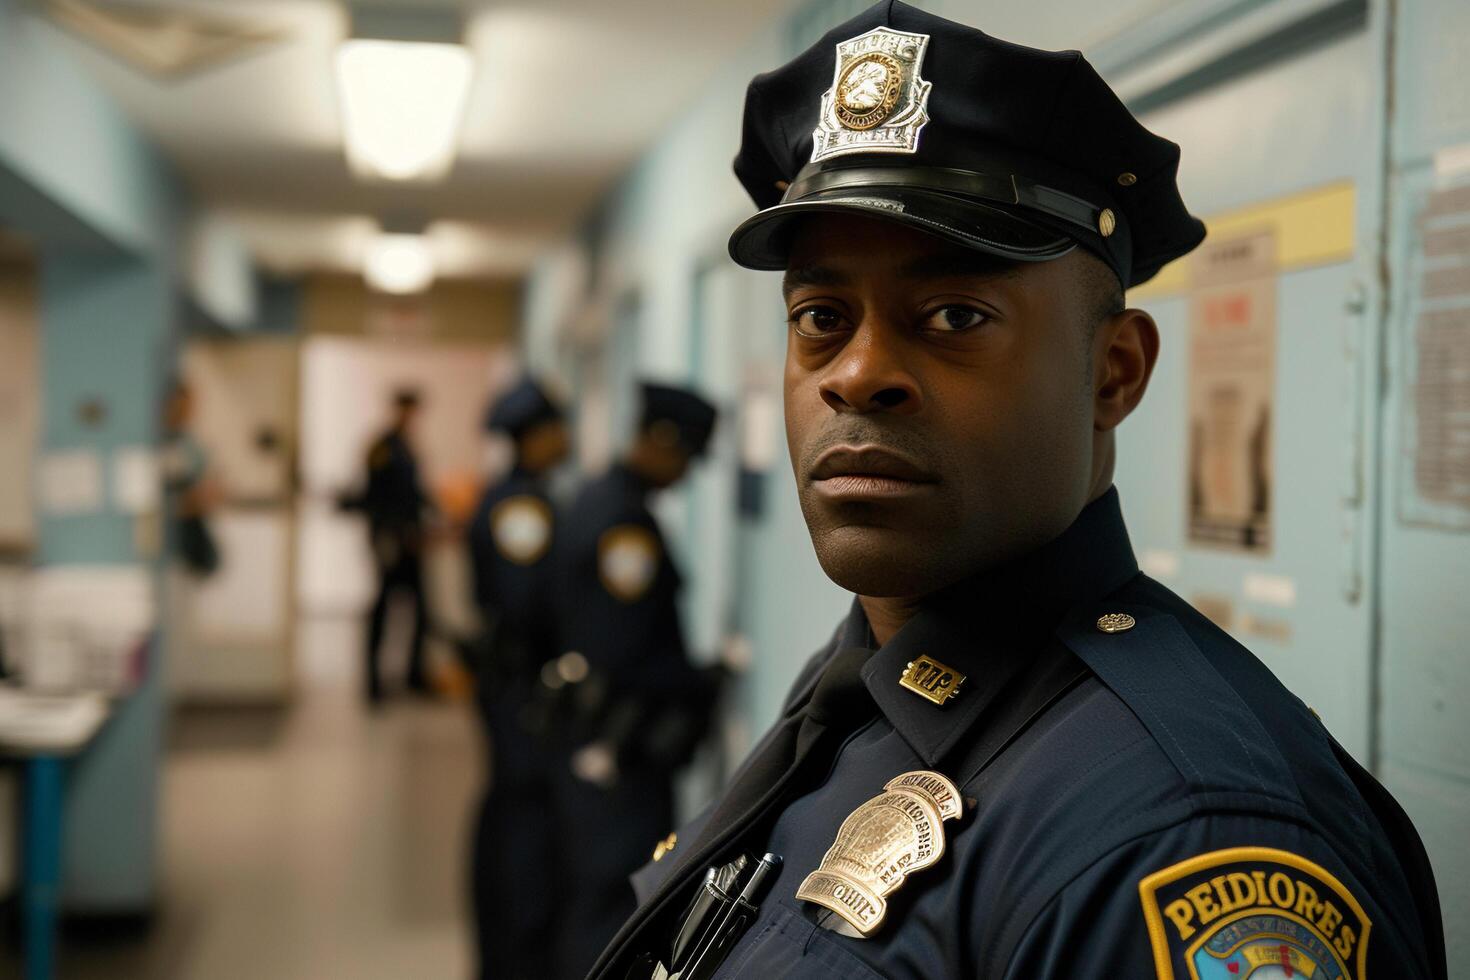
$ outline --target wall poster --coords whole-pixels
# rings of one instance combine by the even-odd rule
[[[1429,195],[1417,227],[1417,294],[1414,298],[1412,402],[1409,407],[1412,425],[1407,438],[1412,465],[1413,519],[1436,527],[1463,528],[1470,526],[1470,182],[1436,188]]]
[[[1188,378],[1188,541],[1264,554],[1271,550],[1273,510],[1272,466],[1273,402],[1275,368],[1277,271],[1275,236],[1270,230],[1206,242],[1193,259]]]

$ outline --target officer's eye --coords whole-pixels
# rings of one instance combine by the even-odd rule
[[[936,309],[926,317],[923,323],[923,328],[928,330],[951,333],[974,329],[986,323],[990,318],[986,313],[971,307],[951,305]]]
[[[799,308],[790,315],[788,322],[799,335],[807,337],[821,337],[842,329],[845,322],[841,313],[830,307],[813,305]]]

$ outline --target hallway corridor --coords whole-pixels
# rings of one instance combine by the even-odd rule
[[[468,976],[470,960],[464,906],[468,823],[479,788],[481,762],[472,713],[465,707],[398,698],[376,715],[367,715],[359,699],[358,624],[355,620],[316,620],[301,624],[298,700],[289,711],[195,710],[174,718],[164,777],[162,904],[146,941],[93,938],[66,943],[62,980],[259,980],[458,978]]]

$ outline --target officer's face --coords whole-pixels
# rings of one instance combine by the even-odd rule
[[[560,420],[551,420],[537,424],[523,434],[520,443],[521,464],[534,473],[544,472],[557,466],[566,458],[569,448],[569,439],[565,424]]]
[[[1093,258],[1076,253],[1051,262],[1008,264],[885,221],[827,214],[809,219],[797,232],[784,287],[790,323],[785,375],[787,434],[802,505],[819,559],[828,575],[845,588],[866,596],[922,596],[1045,543],[1065,529],[1096,490],[1097,414],[1091,326],[1099,319],[1095,299],[1077,285]]]

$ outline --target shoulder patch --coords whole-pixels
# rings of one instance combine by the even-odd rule
[[[661,556],[661,548],[657,536],[648,528],[634,524],[622,524],[609,529],[600,536],[598,544],[598,571],[602,583],[609,593],[621,601],[629,603],[636,602],[644,596],[656,577]]]
[[[1339,880],[1322,867],[1292,852],[1262,847],[1241,847],[1208,852],[1144,877],[1139,887],[1159,980],[1275,980],[1294,976],[1314,980],[1366,980],[1367,945],[1371,924],[1360,904]]]
[[[529,565],[536,563],[545,555],[551,541],[552,515],[550,506],[542,499],[533,495],[523,494],[506,498],[495,505],[489,515],[490,530],[496,548],[503,557],[516,564]]]

